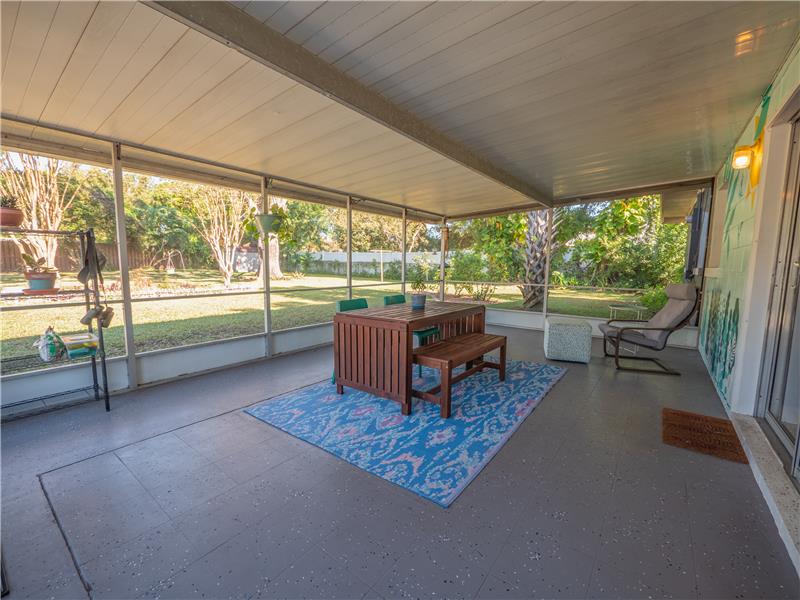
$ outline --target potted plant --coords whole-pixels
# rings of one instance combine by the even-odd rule
[[[23,212],[18,208],[17,199],[12,196],[6,195],[0,195],[0,226],[7,227],[19,227],[24,217]]]
[[[267,237],[269,233],[277,233],[283,221],[285,215],[285,211],[277,205],[272,205],[270,213],[260,213],[256,215],[256,222],[259,230],[263,237]]]
[[[28,289],[23,291],[23,293],[36,294],[43,294],[54,293],[58,289],[54,287],[58,274],[58,270],[54,267],[46,264],[46,258],[43,257],[36,260],[33,256],[22,252],[21,256],[25,264],[25,277],[28,281]]]
[[[412,293],[412,309],[424,309],[426,302],[426,283],[421,269],[418,269],[411,283],[411,287],[414,293]]]

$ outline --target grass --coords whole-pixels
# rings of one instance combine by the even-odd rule
[[[629,305],[638,304],[641,295],[634,293],[597,290],[565,289],[551,288],[548,297],[548,313],[603,318],[609,318],[609,305]],[[515,286],[505,286],[498,289],[497,293],[493,298],[492,307],[504,309],[522,309],[522,295]],[[625,318],[635,318],[635,311],[626,311],[618,316]],[[648,311],[642,318],[649,318],[650,314]]]
[[[206,298],[184,298],[173,300],[151,300],[133,303],[134,338],[137,352],[141,352],[264,332],[263,292],[257,291],[257,279],[251,275],[237,277],[233,287],[240,291],[252,289],[253,294]],[[78,333],[86,329],[78,323],[84,312],[83,307],[64,307],[54,303],[52,307],[0,313],[0,351],[2,371],[6,373],[42,368],[43,364],[37,359],[13,362],[8,359],[36,353],[32,344],[50,324],[60,334]],[[331,321],[337,300],[346,298],[346,290],[322,290],[318,288],[342,286],[346,279],[336,276],[308,276],[271,282],[272,324],[275,331],[306,325]],[[197,294],[223,288],[219,276],[213,271],[179,272],[173,275],[157,272],[134,271],[132,275],[134,295]],[[548,312],[608,318],[610,303],[636,303],[637,295],[614,292],[552,289],[548,301]],[[384,295],[399,293],[401,284],[388,282],[379,286],[374,279],[354,279],[354,285],[372,285],[376,287],[354,288],[353,296],[367,298],[369,306],[380,306]],[[114,305],[117,313],[111,327],[103,331],[109,357],[124,355],[124,342],[121,305]],[[521,309],[522,298],[517,286],[500,286],[489,305],[494,308]],[[25,286],[21,276],[3,274],[2,287]],[[62,288],[77,287],[73,274],[62,274]],[[4,300],[4,305],[19,302],[44,303],[42,299]],[[107,285],[116,278],[110,272],[106,278]]]

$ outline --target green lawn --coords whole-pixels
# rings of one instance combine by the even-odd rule
[[[635,293],[605,291],[597,290],[564,289],[552,288],[548,296],[548,313],[583,316],[609,319],[609,306],[619,304],[630,305],[639,303],[640,295]],[[499,287],[491,303],[492,308],[511,309],[522,309],[522,296],[518,289],[513,286]],[[635,318],[635,312],[628,311],[619,315],[624,318]],[[647,318],[651,315],[647,313],[643,318]]]
[[[141,352],[262,332],[264,328],[263,292],[256,291],[257,282],[254,276],[238,277],[233,286],[238,290],[254,289],[253,294],[206,298],[185,298],[174,300],[153,300],[133,303],[134,337],[137,351]],[[272,329],[277,330],[330,321],[335,311],[335,301],[346,298],[346,290],[322,290],[318,288],[342,286],[346,279],[336,276],[307,276],[302,278],[271,281]],[[36,352],[32,344],[50,324],[61,334],[76,333],[84,330],[79,321],[84,312],[83,307],[65,307],[54,304],[49,308],[2,312],[0,320],[0,353],[3,373],[42,368],[38,359],[16,363],[8,359]],[[211,271],[181,272],[173,275],[141,271],[132,273],[133,287],[143,295],[198,294],[222,287],[217,274]],[[636,302],[636,295],[595,291],[553,289],[549,294],[548,312],[608,318],[608,304]],[[115,305],[117,314],[111,327],[104,331],[108,356],[124,355],[121,305]],[[399,293],[401,284],[388,282],[379,286],[353,289],[353,296],[367,298],[370,306],[380,306],[384,295]],[[496,308],[519,309],[522,303],[521,294],[516,286],[502,286],[488,305]],[[1,283],[5,288],[24,285],[21,276],[4,276]],[[61,288],[75,287],[74,274],[63,274]],[[44,302],[37,299],[13,300],[5,299],[4,306],[18,302]],[[354,279],[354,285],[377,284],[376,280]],[[114,274],[107,274],[107,285],[115,279]]]

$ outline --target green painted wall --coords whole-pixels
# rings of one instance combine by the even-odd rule
[[[757,206],[756,199],[764,178],[757,173],[769,159],[765,152],[760,165],[757,159],[752,162],[750,170],[731,170],[729,160],[716,176],[715,198],[727,200],[725,211],[720,260],[717,277],[706,278],[701,320],[699,349],[721,398],[728,406],[731,389],[732,375],[736,362],[736,346],[740,331],[740,317],[744,310],[743,301],[747,287]],[[775,80],[766,92],[762,102],[735,146],[749,145],[763,141],[763,125],[769,122],[784,102],[800,83],[800,41],[793,48]]]

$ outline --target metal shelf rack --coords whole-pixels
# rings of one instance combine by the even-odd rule
[[[17,406],[82,392],[93,392],[95,400],[99,401],[102,395],[106,411],[110,411],[110,402],[108,390],[108,381],[103,329],[99,322],[95,332],[94,319],[86,326],[89,333],[96,333],[98,340],[98,349],[96,353],[90,360],[92,376],[92,381],[91,385],[61,391],[3,405],[2,408],[9,408]],[[80,243],[80,256],[85,258],[87,247],[95,248],[95,239],[93,229],[83,230],[35,230],[12,227],[0,227],[0,236],[31,235],[77,237]],[[87,311],[93,307],[102,308],[100,293],[99,273],[95,269],[91,277],[87,278],[83,288],[84,304]],[[3,359],[3,363],[30,361],[39,358],[38,354],[33,354]],[[59,294],[47,297],[53,298]]]

